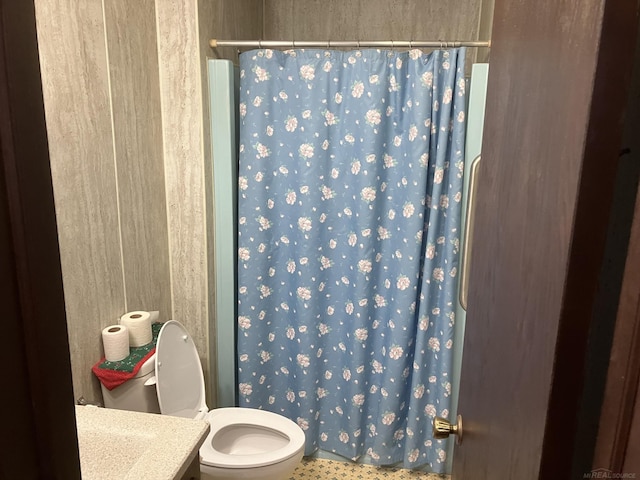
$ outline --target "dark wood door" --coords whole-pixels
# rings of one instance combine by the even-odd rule
[[[637,1],[567,0],[515,1],[497,0],[495,10],[482,162],[479,176],[474,243],[459,408],[464,420],[464,441],[455,451],[453,479],[568,479],[586,472],[571,472],[589,322],[602,257],[629,77],[637,22]]]
[[[0,302],[2,306],[0,363],[3,367],[3,380],[0,392],[0,479],[80,479],[80,464],[76,435],[74,406],[61,272],[39,67],[33,2],[17,2],[0,0]]]

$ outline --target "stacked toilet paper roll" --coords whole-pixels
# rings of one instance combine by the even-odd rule
[[[102,330],[102,338],[106,360],[113,362],[121,361],[129,355],[129,333],[127,327],[123,325],[111,325]]]
[[[129,334],[129,342],[131,347],[139,347],[149,344],[152,340],[151,316],[150,312],[144,311],[134,311],[125,314],[120,319],[120,324],[127,327]]]

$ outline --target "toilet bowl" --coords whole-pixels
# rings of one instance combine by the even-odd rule
[[[242,479],[265,480],[280,480],[289,477],[302,458],[305,441],[304,432],[296,423],[280,415],[268,411],[238,407],[220,408],[209,411],[205,402],[204,378],[199,357],[193,341],[184,327],[178,321],[168,321],[163,325],[158,337],[155,356],[155,377],[146,382],[147,387],[155,384],[161,414],[208,420],[211,431],[200,449],[200,466],[203,479],[229,480]]]
[[[238,408],[223,408],[212,410],[207,416],[211,426],[211,431],[200,449],[201,461],[200,469],[203,479],[232,480],[237,478],[260,480],[280,480],[289,477],[302,458],[305,438],[301,428],[290,420],[279,415],[267,411],[236,407]]]

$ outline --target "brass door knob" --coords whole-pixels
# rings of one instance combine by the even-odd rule
[[[457,422],[453,424],[441,417],[435,417],[433,420],[433,437],[436,439],[447,439],[451,434],[456,435],[456,444],[461,444],[463,435],[462,420],[462,415],[457,415]]]

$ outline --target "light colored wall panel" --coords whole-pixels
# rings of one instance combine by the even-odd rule
[[[197,0],[156,1],[156,17],[158,36],[158,53],[160,76],[165,173],[172,280],[172,318],[182,322],[193,337],[204,368],[206,385],[211,388],[208,369],[208,302],[207,255],[203,145],[203,102],[200,65],[197,8]]]
[[[116,184],[108,84],[108,76],[101,0],[36,0],[38,35],[49,146],[56,205],[75,397],[82,395],[89,399],[100,399],[99,383],[93,376],[89,367],[99,359],[102,349],[100,332],[104,326],[114,323],[125,307],[119,235]]]
[[[120,212],[127,310],[159,310],[161,321],[169,320],[171,305],[171,291],[164,170],[162,147],[162,128],[154,0],[105,0],[104,4],[111,89]]]
[[[200,60],[202,96],[204,102],[203,111],[203,154],[205,179],[207,262],[209,317],[209,348],[210,362],[216,361],[216,329],[215,306],[217,301],[234,302],[233,298],[216,298],[215,267],[214,204],[212,143],[210,130],[211,118],[207,72],[207,58],[225,58],[237,63],[238,59],[237,49],[229,48],[215,50],[210,48],[209,40],[213,38],[260,38],[262,34],[262,0],[198,0],[198,13]],[[216,365],[210,363],[209,367],[211,374],[209,392],[213,405],[218,396],[217,388]],[[231,357],[228,362],[234,362]]]

